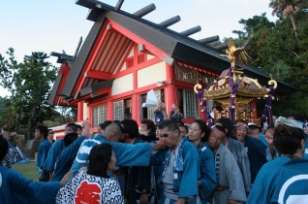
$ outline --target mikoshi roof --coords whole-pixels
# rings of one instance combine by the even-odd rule
[[[92,48],[103,24],[107,20],[115,22],[153,45],[167,54],[169,61],[177,60],[189,64],[200,67],[204,67],[210,71],[217,72],[221,72],[230,66],[228,59],[226,57],[221,51],[228,47],[226,44],[220,42],[218,36],[212,36],[197,41],[189,36],[201,30],[200,25],[179,33],[168,28],[168,27],[179,21],[180,17],[176,16],[159,23],[155,23],[145,19],[143,17],[155,9],[155,5],[151,4],[132,14],[121,10],[123,0],[119,0],[116,6],[113,7],[102,2],[94,0],[78,0],[75,4],[88,8],[90,12],[87,19],[95,22],[78,53],[71,59],[63,58],[71,63],[71,69],[68,78],[61,94],[67,97],[72,97],[72,93],[76,82],[79,78]],[[269,78],[266,74],[259,69],[244,65],[240,65],[243,69],[245,75],[259,79],[261,83],[267,82]],[[279,84],[288,89],[288,86],[282,83]],[[63,60],[58,55],[58,61]],[[52,97],[49,102],[53,101]]]
[[[246,104],[255,98],[265,98],[268,93],[268,89],[260,84],[257,80],[243,75],[241,71],[237,71],[232,75],[229,74],[231,70],[226,68],[219,77],[218,80],[213,83],[208,89],[204,91],[204,95],[207,100],[214,100],[219,101],[222,103],[229,104],[229,99],[232,95],[232,88],[230,88],[229,82],[230,76],[234,81],[235,79],[234,83],[238,84],[237,92],[236,95],[238,103],[242,103]]]

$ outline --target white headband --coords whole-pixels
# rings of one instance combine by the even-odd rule
[[[280,116],[280,118],[279,116],[275,122],[275,127],[276,127],[280,124],[281,124],[291,127],[296,128],[303,129],[303,123],[299,121],[292,119],[288,119],[284,117]]]

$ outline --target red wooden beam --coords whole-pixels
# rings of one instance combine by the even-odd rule
[[[93,70],[89,71],[86,73],[86,77],[100,80],[108,80],[112,79],[112,75],[109,73],[104,72],[100,71],[91,71]]]
[[[63,89],[66,82],[69,71],[69,67],[67,63],[63,63],[61,66],[59,72],[57,73],[62,75],[61,78],[60,83],[57,89],[55,98],[54,99],[53,103],[58,105],[60,100],[60,96]]]
[[[83,107],[84,103],[82,102],[78,102],[77,105],[77,121],[79,122],[83,120],[83,113],[84,115],[83,111]]]
[[[77,97],[84,83],[86,78],[86,74],[83,73],[87,73],[91,68],[94,62],[102,44],[103,44],[105,38],[109,31],[111,30],[110,27],[109,23],[107,22],[108,23],[104,26],[103,26],[101,31],[95,42],[94,47],[91,52],[87,60],[83,69],[84,70],[78,80],[75,89],[75,98]]]
[[[139,70],[144,69],[150,66],[158,63],[162,61],[158,58],[153,58],[155,59],[152,59],[148,61],[144,62],[140,64],[138,64],[128,69],[121,71],[120,71],[117,73],[113,74],[114,79],[115,78],[118,78],[125,75],[132,73]]]
[[[126,28],[122,26],[114,21],[110,21],[110,23],[113,29],[121,33],[125,36],[126,36],[137,44],[141,44],[144,45],[145,49],[149,50],[150,51],[161,59],[165,59],[168,55],[162,50],[158,48],[157,47],[146,40],[140,37]]]
[[[207,74],[211,76],[218,77],[220,74],[220,72],[215,71],[211,71],[207,68],[204,68],[191,65],[185,63],[180,61],[177,61],[176,64],[178,64],[178,65],[186,68],[189,69],[193,70]]]
[[[172,109],[173,104],[174,105],[177,105],[177,89],[174,84],[175,80],[175,76],[174,69],[171,65],[166,64],[166,75],[167,79],[166,81],[167,85],[165,87],[165,102],[167,114],[169,114]]]
[[[107,102],[107,120],[112,120],[113,118],[113,103],[111,100]]]
[[[107,87],[109,88],[102,88],[96,91],[95,94],[98,95],[109,94],[110,96],[111,92],[111,87]]]
[[[193,89],[193,88],[195,84],[192,84],[187,82],[179,81],[175,80],[174,84],[176,87],[183,88]]]

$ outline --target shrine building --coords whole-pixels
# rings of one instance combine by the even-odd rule
[[[188,122],[200,116],[200,111],[196,95],[193,90],[193,86],[199,81],[213,82],[220,74],[224,70],[231,66],[224,53],[226,45],[221,43],[218,36],[211,36],[197,41],[189,36],[201,30],[200,25],[180,32],[169,29],[170,26],[180,21],[180,16],[174,16],[158,24],[142,18],[155,9],[155,5],[151,4],[134,13],[130,13],[120,10],[124,0],[120,0],[115,7],[93,0],[80,0],[76,3],[90,10],[87,19],[94,23],[85,40],[81,43],[74,56],[61,53],[51,53],[58,57],[58,61],[61,65],[55,82],[49,98],[50,103],[57,106],[71,106],[77,108],[77,121],[88,119],[93,129],[105,120],[122,120],[126,118],[131,118],[139,122],[143,119],[154,119],[154,109],[141,106],[146,100],[147,91],[154,90],[159,100],[165,103],[167,113],[169,113],[173,104],[177,105],[184,116],[184,120]],[[268,80],[268,76],[257,69],[247,66],[242,66],[245,75],[256,78],[261,82]],[[254,103],[251,108],[256,108]]]

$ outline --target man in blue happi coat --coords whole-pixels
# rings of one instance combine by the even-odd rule
[[[278,118],[278,126],[275,127],[274,136],[274,145],[280,156],[264,165],[261,169],[256,179],[248,199],[248,204],[266,203],[293,204],[307,203],[308,199],[308,191],[307,187],[308,183],[308,161],[304,159],[304,133],[301,126],[294,119]]]
[[[251,183],[253,183],[258,172],[263,165],[267,162],[266,155],[266,147],[260,140],[256,139],[256,135],[252,136],[248,133],[248,128],[246,122],[242,121],[236,123],[236,131],[235,135],[238,140],[239,141],[244,145],[247,150],[248,158],[249,158],[251,177]],[[257,126],[255,128],[258,130]]]
[[[39,169],[39,173],[41,172],[44,167],[45,162],[47,158],[48,152],[52,144],[51,143],[48,139],[48,128],[45,126],[38,126],[35,130],[35,139],[40,140],[40,142],[38,148],[36,163],[37,168]]]
[[[51,176],[51,180],[54,181],[61,181],[61,180],[69,171],[70,170],[78,151],[80,146],[85,139],[87,139],[87,136],[83,136],[78,137],[73,143],[63,150],[61,154],[59,156],[57,161],[57,165],[55,167]]]
[[[51,178],[52,181],[61,181],[61,180],[70,170],[81,145],[84,140],[91,137],[90,126],[89,121],[85,121],[84,120],[81,126],[76,124],[74,125],[78,128],[74,128],[73,131],[76,130],[78,134],[78,138],[71,143],[67,148],[63,149],[62,153],[59,156],[57,161],[57,165],[55,167],[52,175]],[[100,128],[102,132],[110,122],[106,120],[106,123],[102,124],[100,124]]]
[[[189,139],[197,148],[199,153],[200,163],[200,171],[198,183],[199,191],[199,199],[202,204],[207,204],[212,198],[215,189],[217,185],[216,171],[215,166],[215,154],[212,148],[209,146],[208,141],[209,135],[211,130],[206,125],[203,120],[195,120],[190,126],[188,135]]]
[[[98,134],[91,138],[84,140],[81,145],[79,149],[76,157],[73,163],[71,170],[74,175],[83,167],[87,166],[89,154],[91,150],[95,145],[105,143],[110,143],[112,146],[117,158],[117,166],[147,166],[149,165],[152,152],[153,148],[153,144],[146,143],[132,144],[127,144],[116,142],[119,141],[122,135],[121,129],[117,123],[112,123],[106,127],[105,131],[105,135]]]
[[[55,203],[55,198],[58,191],[60,187],[60,182],[47,182],[49,183],[41,182],[34,182],[25,178],[20,174],[14,170],[0,165],[0,203],[3,204],[51,204]],[[0,135],[0,162],[3,160],[8,151],[8,144],[6,140]]]
[[[176,122],[168,120],[166,120],[160,124],[160,140],[164,140],[166,145],[168,146],[168,149],[158,152],[152,159],[152,164],[157,166],[156,176],[157,176],[158,191],[159,204],[171,204],[192,203],[196,203],[196,198],[198,194],[198,185],[199,163],[199,157],[197,148],[186,138],[181,137],[180,131]]]
[[[77,133],[78,131],[78,127],[75,123],[70,123],[66,125],[65,131],[65,135],[63,140],[58,140],[54,143],[53,144],[48,152],[48,155],[43,167],[43,172],[41,177],[40,180],[43,181],[49,180],[53,174],[55,169],[62,167],[69,164],[69,161],[68,163],[64,157],[64,161],[62,161],[63,159],[63,155],[74,156],[71,151],[66,151],[71,148],[73,143],[74,145],[72,149],[74,149],[76,143],[74,143],[77,139],[79,142]],[[69,169],[71,165],[71,162],[68,168]],[[60,162],[58,161],[61,160]],[[55,179],[58,180],[60,179]]]

